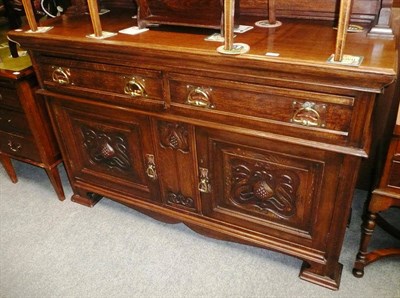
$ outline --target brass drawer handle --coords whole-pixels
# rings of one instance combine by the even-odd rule
[[[157,179],[157,175],[155,163],[154,159],[154,155],[150,154],[146,154],[147,163],[147,167],[146,172],[147,175],[150,179],[155,180]]]
[[[205,108],[211,108],[212,110],[216,106],[212,104],[210,94],[212,90],[211,88],[198,87],[194,87],[194,86],[189,85],[186,87],[190,90],[187,96],[186,103],[193,106]]]
[[[16,152],[20,151],[21,147],[22,148],[21,144],[17,143],[12,142],[14,141],[9,140],[8,143],[8,147],[9,147],[11,151]]]
[[[124,93],[133,97],[143,97],[147,96],[144,85],[144,79],[140,79],[133,77],[129,78],[127,78],[124,89]]]
[[[208,169],[206,168],[199,167],[200,177],[200,181],[198,185],[198,190],[203,193],[210,193],[211,191],[211,186],[208,175]]]
[[[317,127],[325,127],[325,122],[326,104],[317,104],[313,102],[306,102],[302,103],[294,101],[292,104],[293,106],[293,115],[290,122],[296,123],[304,126]]]
[[[70,74],[71,76],[70,69],[68,68],[64,68],[60,67],[52,66],[53,70],[52,74],[52,78],[53,82],[55,82],[61,85],[69,85],[70,83]]]

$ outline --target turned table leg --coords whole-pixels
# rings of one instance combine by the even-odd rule
[[[365,221],[362,226],[361,239],[360,244],[359,251],[357,255],[353,270],[353,275],[356,277],[362,277],[364,274],[364,268],[367,264],[366,256],[368,253],[367,251],[370,240],[376,225],[376,213],[371,213],[369,212]]]
[[[380,259],[393,256],[400,256],[400,248],[391,248],[379,249],[374,251],[368,252],[368,246],[375,228],[377,220],[379,217],[379,212],[384,211],[395,206],[400,207],[400,198],[392,197],[386,195],[382,195],[376,192],[372,196],[368,208],[366,217],[362,226],[362,231],[359,251],[357,255],[353,270],[353,275],[356,277],[362,277],[364,274],[364,267]],[[383,229],[398,239],[398,231],[391,226],[391,230],[387,227]]]
[[[15,170],[13,166],[10,158],[3,155],[0,155],[0,161],[10,178],[13,183],[17,183],[18,181]]]

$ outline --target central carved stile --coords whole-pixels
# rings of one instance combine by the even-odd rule
[[[179,123],[172,123],[161,121],[158,124],[159,133],[161,146],[165,148],[169,148],[181,151],[181,152],[185,153],[189,152],[188,131],[187,126],[183,124]]]

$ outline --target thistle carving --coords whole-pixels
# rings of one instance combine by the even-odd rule
[[[292,171],[274,168],[265,163],[257,162],[252,164],[243,160],[235,159],[230,162],[230,169],[227,181],[227,188],[230,193],[229,197],[233,204],[241,208],[253,210],[260,212],[271,212],[281,218],[288,218],[296,214],[296,195],[299,184],[299,178],[297,174]]]
[[[185,197],[183,194],[179,193],[168,192],[167,195],[167,203],[172,204],[182,205],[182,206],[190,208],[194,208],[194,202],[192,198],[190,197]]]
[[[159,133],[160,137],[160,143],[162,147],[167,148],[171,148],[180,151],[184,153],[189,153],[188,133],[188,129],[186,125],[179,123],[172,123],[161,121],[158,124]]]
[[[82,127],[83,143],[89,155],[91,163],[106,165],[109,169],[117,169],[123,171],[128,171],[131,167],[128,156],[127,144],[125,138],[119,135],[107,133],[101,131],[97,131],[91,128],[86,127]]]

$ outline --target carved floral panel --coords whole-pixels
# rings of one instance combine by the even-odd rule
[[[158,124],[159,135],[160,139],[160,143],[163,148],[169,148],[181,151],[181,152],[185,153],[189,152],[188,131],[187,125],[180,123],[172,123],[163,121],[159,121]]]
[[[104,166],[110,169],[116,169],[120,171],[130,171],[131,169],[128,152],[128,145],[124,136],[117,133],[100,131],[86,126],[82,126],[81,130],[83,138],[83,144],[89,156],[91,163]]]
[[[246,209],[262,213],[270,212],[283,219],[289,218],[296,214],[296,207],[297,193],[299,186],[299,176],[294,172],[283,168],[279,168],[266,162],[262,162],[257,160],[252,161],[236,158],[229,160],[229,168],[225,169],[227,174],[226,178],[227,190],[231,193],[227,194],[230,201],[239,208]]]

